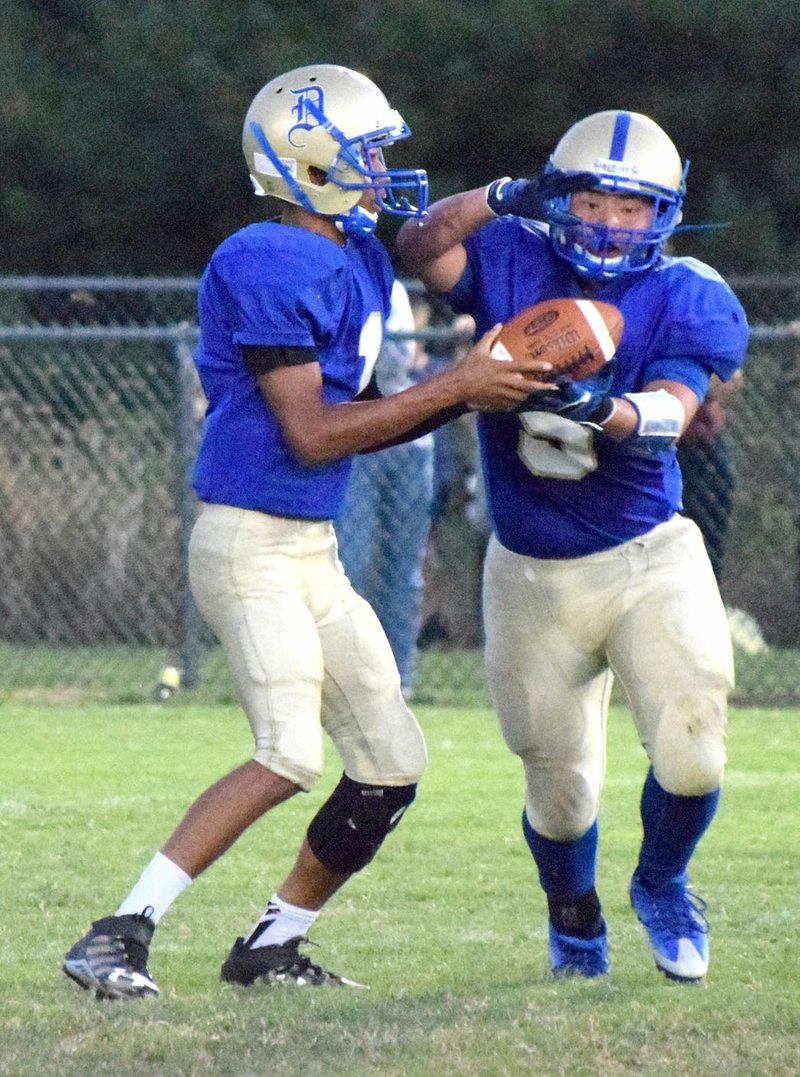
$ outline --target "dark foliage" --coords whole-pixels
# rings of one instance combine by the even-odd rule
[[[525,175],[537,170],[564,129],[581,116],[601,108],[623,106],[648,113],[665,127],[691,162],[687,221],[732,221],[731,228],[691,237],[691,249],[728,272],[776,271],[795,258],[800,244],[800,65],[800,11],[795,0],[706,0],[608,0],[597,6],[571,0],[497,0],[490,6],[454,0],[377,4],[363,0],[270,2],[198,0],[189,5],[153,0],[6,0],[0,42],[0,120],[4,129],[4,166],[0,180],[0,229],[5,239],[2,271],[165,273],[197,272],[225,234],[264,211],[250,194],[239,148],[240,125],[249,100],[263,83],[282,70],[313,61],[338,62],[361,69],[377,81],[414,129],[412,140],[396,148],[393,162],[413,162],[429,169],[434,197],[487,182],[499,174]]]

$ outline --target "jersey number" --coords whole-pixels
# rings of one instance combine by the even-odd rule
[[[369,314],[361,331],[359,342],[359,355],[363,362],[363,367],[359,385],[359,392],[363,390],[370,381],[381,349],[383,334],[383,321],[380,312],[374,311]]]
[[[592,431],[574,421],[552,413],[537,411],[520,413],[521,428],[518,444],[518,453],[522,461],[531,473],[537,477],[567,480],[579,480],[596,469],[598,465]]]

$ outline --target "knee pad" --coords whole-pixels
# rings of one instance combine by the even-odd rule
[[[725,700],[719,696],[709,693],[699,697],[677,699],[663,714],[651,749],[651,760],[658,780],[665,790],[676,795],[691,796],[704,795],[718,788],[722,783],[726,760],[725,740],[726,720]]]
[[[333,872],[351,874],[362,869],[372,860],[388,833],[396,827],[405,811],[415,798],[416,784],[395,787],[363,784],[352,780],[345,774],[310,824],[306,836],[311,849],[320,862]]]
[[[544,767],[537,762],[533,753],[520,753],[524,767],[526,786],[526,812],[531,825],[537,832],[553,841],[570,842],[578,840],[592,825],[597,818],[600,790],[600,778],[588,774],[579,767],[550,766]]]

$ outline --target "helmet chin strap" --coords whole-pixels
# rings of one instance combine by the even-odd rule
[[[378,219],[378,213],[371,213],[358,204],[346,213],[338,215],[333,218],[337,228],[346,236],[362,236],[372,234],[376,231]]]

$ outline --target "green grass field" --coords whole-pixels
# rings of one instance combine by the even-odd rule
[[[0,1075],[95,1075],[375,1075],[419,1077],[454,1075],[653,1075],[794,1075],[800,1072],[800,979],[797,972],[800,732],[796,710],[738,710],[731,717],[728,776],[719,814],[695,858],[692,880],[707,900],[711,927],[711,969],[705,986],[674,985],[658,975],[625,893],[639,843],[638,796],[646,764],[624,709],[612,712],[608,775],[601,817],[600,888],[612,943],[612,974],[607,982],[552,981],[547,978],[545,906],[519,828],[523,786],[517,761],[506,752],[489,710],[419,708],[432,759],[414,808],[371,865],[334,899],[313,930],[319,962],[372,986],[370,992],[276,986],[244,990],[218,982],[220,964],[237,934],[246,930],[288,867],[308,819],[339,777],[334,756],[318,789],[283,806],[253,827],[225,857],[183,894],[158,928],[149,965],[163,992],[158,1001],[99,1003],[60,974],[61,957],[93,919],[112,911],[195,794],[250,751],[246,725],[237,708],[180,704],[173,706],[4,706],[0,769],[2,1006],[0,1010]]]
[[[65,704],[145,704],[151,700],[153,689],[165,664],[180,665],[178,654],[162,647],[118,646],[55,647],[11,645],[0,641],[0,703]],[[481,649],[462,650],[436,647],[420,651],[415,686],[417,703],[435,707],[485,707],[490,704],[484,681]],[[736,653],[736,687],[731,701],[736,705],[769,707],[800,706],[800,648],[784,649],[773,647],[761,654]],[[201,648],[196,656],[198,681],[189,691],[181,692],[184,703],[228,704],[236,699],[221,647]]]

